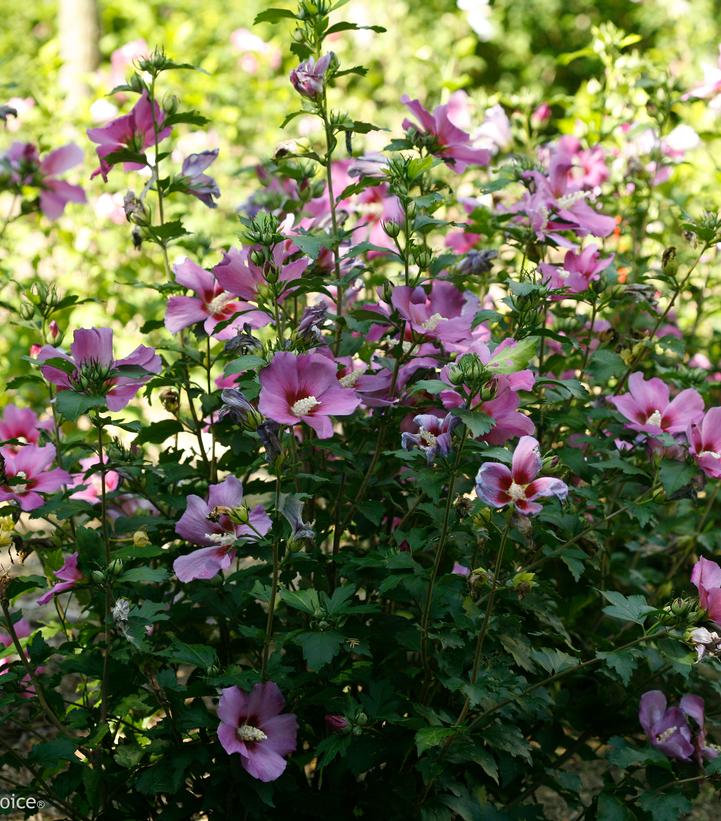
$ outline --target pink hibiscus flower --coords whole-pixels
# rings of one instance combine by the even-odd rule
[[[511,469],[500,463],[483,463],[476,476],[476,493],[481,500],[498,509],[512,503],[518,512],[524,515],[533,515],[539,512],[543,507],[534,500],[553,495],[562,500],[566,498],[568,491],[567,485],[559,479],[550,477],[536,478],[542,466],[538,440],[530,436],[522,436],[513,454]]]
[[[26,444],[38,444],[42,431],[53,429],[51,420],[39,420],[34,411],[28,408],[19,408],[12,404],[6,406],[0,419],[0,440],[17,440],[18,445],[3,445],[3,452],[16,452]]]
[[[261,389],[258,408],[261,414],[281,424],[292,425],[304,422],[315,430],[320,439],[333,437],[333,427],[330,416],[343,416],[351,414],[360,405],[360,400],[353,389],[341,387],[337,377],[337,368],[335,362],[320,354],[313,353],[298,355],[288,352],[276,352],[270,365],[260,372]]]
[[[553,289],[567,289],[572,293],[580,293],[586,291],[589,287],[591,282],[600,278],[600,273],[608,267],[613,260],[613,255],[606,258],[600,258],[598,246],[591,244],[578,253],[572,249],[567,251],[562,266],[541,263],[538,268],[544,276],[544,284]]]
[[[229,754],[239,753],[243,767],[252,777],[265,782],[273,781],[281,776],[287,765],[285,757],[295,751],[298,726],[295,714],[282,714],[285,702],[279,687],[273,682],[257,683],[249,694],[234,686],[223,689],[218,706],[218,716],[221,722],[218,728],[218,738],[225,751]]]
[[[186,510],[178,522],[175,529],[177,534],[192,543],[205,546],[200,549],[176,559],[173,566],[174,571],[181,581],[187,582],[197,579],[209,579],[230,567],[236,555],[235,545],[238,541],[249,542],[256,541],[270,530],[272,523],[263,506],[259,505],[248,511],[243,506],[243,484],[235,477],[229,476],[223,482],[209,486],[207,501],[196,495],[188,495]],[[238,513],[247,515],[246,523],[240,524],[237,517]]]
[[[96,504],[101,501],[102,489],[102,481],[99,471],[92,472],[90,476],[86,476],[87,472],[94,466],[100,463],[97,454],[80,460],[81,471],[72,475],[72,482],[71,487],[84,487],[70,494],[70,498],[86,501],[91,504]],[[116,471],[108,470],[105,475],[106,492],[117,490],[120,480],[120,476]]]
[[[664,433],[674,434],[686,431],[689,426],[701,420],[704,408],[703,399],[695,389],[682,390],[671,402],[669,387],[660,379],[655,377],[645,381],[642,373],[636,372],[629,377],[629,392],[620,396],[608,397],[616,408],[630,422],[625,425],[628,429],[653,435]]]
[[[74,588],[78,582],[82,581],[83,577],[82,573],[78,568],[78,560],[79,554],[76,552],[66,557],[63,566],[54,573],[55,577],[60,580],[37,600],[37,604],[42,606],[46,604],[56,595]]]
[[[64,212],[66,204],[70,202],[86,203],[86,195],[80,186],[71,184],[57,178],[61,174],[74,167],[83,161],[83,151],[73,142],[51,152],[41,161],[36,146],[17,142],[12,144],[4,156],[3,164],[7,166],[11,182],[18,186],[34,186],[40,189],[39,201],[41,210],[51,220],[59,218]]]
[[[141,345],[125,358],[116,360],[113,355],[113,331],[109,328],[79,329],[74,332],[70,356],[59,349],[48,345],[43,346],[36,356],[41,362],[58,358],[74,366],[74,370],[64,369],[50,365],[41,366],[41,371],[47,380],[57,386],[59,390],[72,390],[92,396],[104,397],[109,411],[116,411],[124,408],[146,382],[161,369],[161,360],[153,348]],[[122,375],[122,367],[132,368],[133,374],[128,376]],[[145,371],[148,375],[137,375],[137,369]]]
[[[215,276],[222,287],[232,294],[244,300],[253,301],[258,299],[260,289],[267,286],[267,270],[253,263],[250,257],[251,249],[245,248],[239,250],[231,248],[213,269]],[[299,249],[288,240],[275,245],[272,255],[272,263],[279,282],[286,283],[300,278],[310,263],[308,258],[302,257],[293,261],[288,260]]]
[[[43,494],[54,492],[71,481],[70,474],[59,468],[49,469],[56,455],[55,445],[36,446],[27,445],[14,452],[2,449],[2,460],[4,464],[3,477],[0,481],[0,501],[14,501],[25,511],[35,510],[44,503]]]
[[[700,422],[690,424],[687,431],[690,452],[703,472],[710,478],[721,478],[721,407],[716,407],[708,410]]]
[[[691,576],[691,582],[697,587],[700,605],[708,614],[709,618],[717,624],[721,626],[721,567],[715,562],[701,557],[694,565]]]
[[[241,321],[248,322],[248,317],[246,313],[214,335],[214,330],[218,324],[227,320],[243,310],[245,304],[238,300],[221,286],[213,275],[186,257],[173,266],[176,282],[194,292],[195,296],[173,296],[169,298],[166,311],[165,326],[170,333],[177,333],[185,327],[201,322],[207,334],[216,336],[220,339],[229,339],[235,335],[236,327]],[[255,322],[254,327],[260,326]]]
[[[450,118],[448,105],[439,105],[431,114],[417,99],[412,100],[404,94],[400,99],[418,120],[419,125],[407,119],[403,121],[402,126],[405,130],[413,129],[428,138],[430,152],[444,160],[451,169],[461,174],[470,165],[487,166],[491,157],[491,151],[484,148],[476,148],[472,146],[469,134],[453,124]]]
[[[112,166],[106,159],[112,153],[125,150],[141,153],[155,143],[155,126],[158,130],[158,143],[170,135],[171,127],[163,128],[166,116],[156,101],[151,105],[147,92],[144,91],[129,114],[121,116],[101,127],[88,129],[87,133],[90,140],[98,145],[96,151],[101,165],[92,173],[91,179],[100,174],[106,182]],[[126,162],[122,164],[125,171],[142,169],[146,163]]]

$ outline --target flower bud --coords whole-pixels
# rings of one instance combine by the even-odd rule
[[[662,268],[665,274],[673,277],[677,273],[678,267],[677,252],[675,246],[669,246],[664,251],[662,257]]]
[[[324,719],[327,729],[333,732],[346,732],[350,727],[350,722],[343,716],[339,714],[326,714]]]
[[[173,389],[167,389],[160,394],[160,400],[163,406],[166,410],[174,415],[178,413],[180,405],[180,398],[178,392]]]
[[[391,219],[382,221],[382,227],[387,236],[391,238],[397,238],[401,232],[401,228],[400,224]]]
[[[151,543],[149,537],[145,531],[139,530],[134,532],[133,537],[133,545],[136,547],[143,547],[147,546]]]

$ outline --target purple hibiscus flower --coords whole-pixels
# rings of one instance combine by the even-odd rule
[[[543,507],[534,500],[538,498],[554,495],[562,501],[566,498],[568,491],[567,485],[559,479],[548,477],[536,478],[542,466],[538,440],[530,436],[522,436],[513,454],[511,469],[500,463],[483,463],[476,476],[476,493],[481,500],[498,509],[512,503],[518,512],[524,515],[533,515],[539,512]]]
[[[664,433],[671,434],[685,432],[689,426],[700,421],[703,415],[704,406],[702,396],[695,390],[690,388],[682,391],[671,401],[669,387],[660,379],[655,377],[645,381],[641,372],[632,373],[629,379],[629,392],[619,396],[609,397],[609,400],[629,422],[626,426],[632,430],[653,435]]]
[[[243,505],[243,484],[235,477],[229,476],[223,482],[209,486],[207,501],[194,494],[187,497],[187,508],[175,527],[177,534],[188,541],[204,547],[176,559],[173,566],[174,571],[181,581],[188,582],[197,579],[210,579],[230,566],[236,555],[235,545],[239,541],[250,542],[258,540],[270,530],[272,523],[263,506],[259,505],[248,511]]]
[[[689,760],[694,754],[698,761],[714,758],[718,755],[718,750],[706,743],[705,732],[704,702],[701,697],[689,694],[683,696],[678,706],[668,707],[666,697],[662,691],[653,690],[642,694],[639,707],[639,720],[652,746],[659,750],[667,756],[679,760]],[[697,726],[697,732],[694,739],[688,718],[693,719]]]
[[[39,202],[41,211],[51,220],[58,219],[63,213],[68,202],[86,203],[86,195],[81,187],[59,179],[58,176],[82,162],[84,153],[76,144],[70,143],[51,152],[41,159],[35,146],[29,143],[14,142],[0,160],[0,175],[5,172],[13,185],[19,187],[34,186],[40,189]]]
[[[721,407],[715,407],[708,410],[702,419],[692,422],[687,429],[687,436],[689,444],[689,450],[701,470],[710,478],[721,478]]]
[[[407,119],[403,121],[402,126],[405,130],[412,129],[424,135],[431,141],[430,152],[439,157],[455,172],[462,173],[470,165],[487,166],[493,154],[487,149],[473,147],[469,134],[456,126],[450,119],[448,105],[440,105],[431,113],[417,99],[412,100],[405,95],[400,99],[418,120],[418,125]]]
[[[265,782],[274,781],[282,775],[287,765],[285,757],[295,751],[298,723],[295,715],[282,713],[285,702],[280,690],[275,682],[257,683],[249,694],[235,686],[223,689],[218,706],[218,716],[221,722],[218,728],[218,739],[228,754],[239,753],[243,767],[252,777]]]
[[[0,483],[0,501],[15,501],[23,511],[33,510],[41,506],[44,501],[42,494],[55,492],[72,480],[68,472],[59,468],[49,469],[56,455],[55,445],[44,446],[26,445],[15,452],[3,447],[0,459],[3,468]]]
[[[260,372],[261,389],[258,408],[261,414],[281,424],[292,425],[304,422],[315,430],[320,439],[332,438],[333,432],[331,416],[343,416],[351,414],[361,402],[353,389],[341,387],[337,375],[337,368],[334,361],[322,355],[313,353],[298,355],[288,352],[279,352],[274,355],[272,363]]]
[[[452,441],[452,431],[460,422],[459,418],[449,413],[444,416],[440,416],[430,413],[416,415],[413,419],[413,423],[419,429],[415,433],[403,432],[401,439],[403,448],[407,450],[417,447],[425,453],[428,464],[432,464],[438,455],[446,456],[450,453]]]
[[[80,555],[76,552],[66,557],[63,565],[54,574],[56,578],[60,580],[37,600],[37,604],[42,606],[46,604],[56,595],[74,588],[83,578],[83,574],[78,568],[78,556]]]
[[[104,397],[108,409],[113,412],[124,408],[151,376],[160,372],[161,360],[153,348],[141,345],[125,358],[116,360],[113,354],[113,331],[109,328],[77,329],[74,334],[69,356],[60,349],[47,345],[43,346],[36,357],[43,362],[55,359],[63,359],[75,368],[62,369],[51,364],[42,366],[41,371],[46,379],[60,390],[72,390],[92,396]],[[129,375],[124,376],[122,371],[124,367],[129,369]],[[137,374],[138,369],[146,374]]]
[[[125,150],[141,153],[155,143],[157,130],[157,142],[162,141],[170,135],[171,127],[163,128],[166,116],[156,101],[151,105],[147,92],[144,91],[130,113],[117,118],[101,127],[88,129],[87,133],[90,140],[98,145],[96,150],[100,164],[90,177],[93,178],[100,174],[106,182],[112,166],[106,159],[112,153]],[[122,164],[125,171],[142,169],[146,163],[126,162]]]

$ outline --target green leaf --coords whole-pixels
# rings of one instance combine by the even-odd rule
[[[218,665],[218,660],[215,650],[209,646],[197,644],[187,644],[175,638],[173,642],[169,648],[156,654],[157,655],[175,664],[185,664],[206,669]]]
[[[621,593],[616,591],[601,591],[602,595],[612,604],[603,608],[603,612],[615,618],[625,621],[629,621],[641,625],[645,622],[646,616],[651,613],[656,612],[656,608],[649,606],[644,596],[640,595],[625,596]]]
[[[306,589],[297,591],[282,590],[280,594],[282,601],[290,607],[314,616],[320,612],[320,604],[317,591],[313,589]]]
[[[632,821],[637,817],[619,799],[608,793],[604,792],[599,795],[597,803],[597,811],[595,817],[596,821]]]
[[[44,765],[56,763],[58,760],[77,761],[75,754],[76,746],[70,739],[64,738],[57,738],[53,740],[36,745],[32,750],[29,757],[34,761]]]
[[[554,648],[542,648],[532,651],[531,658],[542,667],[548,674],[554,675],[560,671],[570,669],[579,664],[575,658],[564,652]]]
[[[651,815],[652,821],[677,821],[687,816],[693,808],[691,803],[681,792],[668,792],[650,791],[643,794],[638,800],[639,806]]]
[[[147,443],[160,444],[172,436],[183,431],[183,426],[177,419],[165,419],[150,424],[143,428],[135,439],[133,444],[140,444]]]
[[[699,473],[697,467],[679,461],[663,459],[660,468],[660,476],[665,492],[669,497],[685,486]]]
[[[274,24],[284,19],[297,19],[296,14],[287,9],[270,8],[263,11],[256,15],[253,25],[257,25],[266,22]]]
[[[119,578],[119,582],[130,582],[153,583],[157,583],[165,581],[169,575],[168,570],[164,568],[156,568],[145,566],[132,568],[124,572]]]
[[[415,737],[416,749],[419,756],[429,749],[439,745],[458,731],[451,727],[434,726],[422,728],[416,732]]]
[[[330,630],[322,632],[302,632],[295,637],[294,641],[301,646],[304,657],[311,671],[317,671],[330,662],[338,653],[345,638],[340,632]]]
[[[632,653],[624,652],[625,653],[608,652],[598,651],[596,657],[604,661],[619,677],[626,687],[629,683],[632,675],[637,665],[637,660]]]
[[[449,385],[441,380],[437,379],[422,379],[413,384],[411,389],[411,393],[423,391],[427,392],[433,395],[437,395],[442,391],[451,389]]]
[[[63,390],[58,393],[56,399],[56,405],[58,412],[62,414],[67,420],[73,421],[83,414],[93,409],[106,407],[105,397],[93,396],[89,396],[70,390]]]
[[[452,413],[462,420],[474,438],[485,435],[491,431],[495,425],[495,420],[490,416],[480,411],[472,411],[464,409],[454,409]]]

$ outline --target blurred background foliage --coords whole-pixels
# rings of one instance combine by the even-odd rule
[[[290,26],[252,25],[255,15],[272,4],[255,0],[98,0],[97,68],[84,77],[85,94],[78,102],[63,81],[63,52],[58,22],[60,4],[79,0],[0,0],[0,84],[3,100],[18,108],[19,116],[0,137],[4,149],[12,140],[37,141],[43,152],[73,140],[85,150],[85,165],[68,176],[86,187],[88,206],[71,205],[62,219],[53,223],[35,215],[8,227],[0,253],[3,304],[17,307],[23,289],[37,276],[87,300],[67,317],[66,328],[111,321],[121,339],[120,351],[138,342],[143,323],[163,317],[163,271],[152,251],[134,250],[122,210],[123,193],[143,181],[116,168],[107,183],[88,179],[96,158],[84,130],[128,109],[130,100],[106,95],[130,68],[111,64],[121,48],[143,41],[148,47],[162,46],[173,59],[192,63],[207,72],[171,72],[163,75],[163,90],[211,119],[205,130],[176,133],[173,159],[179,164],[188,153],[219,147],[221,155],[212,170],[223,191],[218,210],[208,211],[198,202],[185,222],[194,235],[174,256],[188,253],[212,266],[222,249],[238,239],[237,209],[257,184],[254,166],[271,155],[285,139],[312,135],[312,121],[299,117],[284,132],[279,128],[285,114],[298,106],[287,77],[296,60],[289,51]],[[481,121],[485,107],[499,101],[508,111],[531,111],[540,101],[553,100],[559,129],[584,134],[591,143],[599,126],[597,101],[600,94],[611,105],[613,89],[601,81],[604,66],[591,47],[596,26],[613,21],[609,36],[622,39],[621,31],[634,35],[633,51],[624,66],[634,78],[667,71],[686,89],[700,78],[703,63],[714,64],[721,33],[721,3],[710,0],[605,0],[596,3],[585,0],[421,0],[351,0],[337,15],[360,24],[383,24],[387,33],[341,32],[333,45],[344,67],[361,63],[369,68],[367,77],[352,77],[332,105],[398,133],[404,110],[399,98],[404,92],[433,106],[461,87],[471,95]],[[0,326],[0,348],[6,381],[28,369],[29,346],[43,341],[9,309]],[[714,194],[719,174],[711,155],[692,172],[679,167],[667,186],[669,196],[681,205]],[[696,131],[716,130],[716,115],[703,103],[682,105]],[[636,116],[650,100],[618,80],[617,106],[632,105],[630,117]],[[353,150],[370,149],[388,136],[381,131]],[[677,186],[683,173],[698,175]],[[574,60],[561,56],[581,50]],[[0,201],[0,217],[9,206]]]

